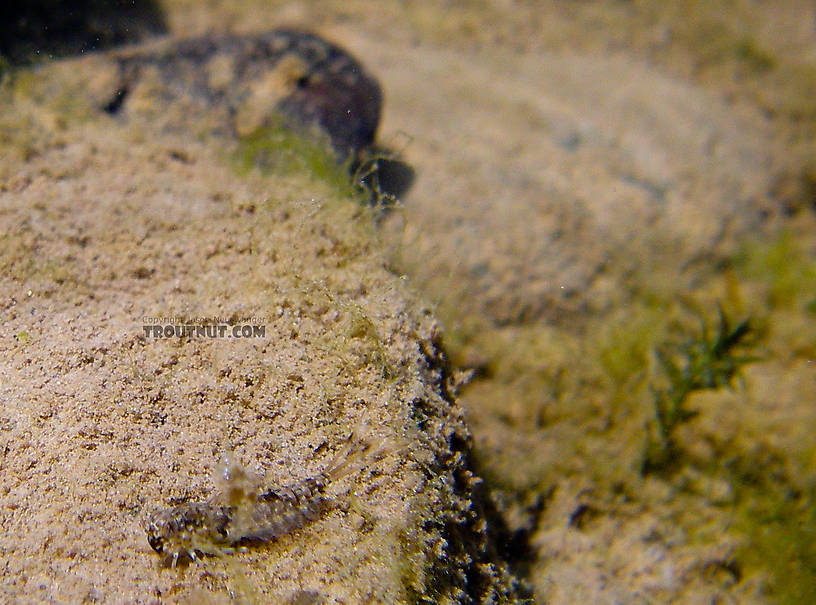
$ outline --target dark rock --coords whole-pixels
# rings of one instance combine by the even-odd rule
[[[24,63],[54,56],[61,56],[109,48],[116,45],[137,41],[149,35],[166,32],[165,20],[157,3],[152,0],[36,0],[28,2],[5,2],[0,5],[0,54],[13,63]]]
[[[358,61],[342,49],[313,34],[291,29],[278,29],[267,33],[250,35],[217,35],[171,42],[156,48],[130,50],[119,55],[120,84],[103,109],[114,114],[127,107],[128,95],[150,73],[159,79],[161,103],[180,100],[212,110],[223,110],[230,129],[238,136],[250,134],[261,128],[274,125],[327,136],[339,159],[345,160],[373,144],[381,113],[382,93],[378,82],[366,72]]]

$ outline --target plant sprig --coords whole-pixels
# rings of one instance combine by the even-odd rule
[[[744,350],[753,331],[748,317],[735,325],[718,305],[718,325],[716,333],[712,335],[707,322],[701,317],[701,328],[698,334],[685,341],[666,343],[656,348],[655,353],[658,363],[668,382],[668,388],[651,387],[656,418],[647,428],[647,440],[640,473],[646,474],[667,469],[676,457],[678,447],[674,435],[677,426],[697,416],[697,411],[686,408],[689,396],[697,391],[718,389],[724,387],[733,388],[733,382],[743,366],[757,360],[755,356],[739,354],[740,349]]]

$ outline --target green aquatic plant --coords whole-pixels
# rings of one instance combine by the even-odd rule
[[[654,352],[668,386],[662,388],[651,386],[654,408],[654,421],[647,426],[647,440],[640,473],[645,474],[667,469],[676,458],[678,447],[675,437],[677,427],[693,418],[698,412],[687,407],[689,397],[695,392],[726,387],[731,388],[743,365],[758,360],[754,356],[740,354],[749,344],[748,340],[753,332],[748,318],[734,325],[722,309],[718,306],[718,327],[713,335],[705,320],[701,318],[700,332],[692,337],[679,342],[669,342],[657,347]]]

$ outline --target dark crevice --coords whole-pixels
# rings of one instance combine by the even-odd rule
[[[537,499],[530,508],[533,523],[526,527],[512,530],[491,496],[492,488],[479,476],[470,435],[464,428],[460,431],[453,430],[448,437],[447,455],[438,460],[441,472],[452,479],[452,496],[449,509],[437,524],[447,544],[446,557],[435,566],[426,584],[426,595],[440,596],[454,589],[460,589],[467,597],[458,599],[463,603],[531,603],[536,599],[528,580],[531,564],[536,559],[529,541],[547,501],[546,495]],[[435,333],[431,339],[420,344],[430,371],[428,375],[435,389],[453,406],[455,380],[439,334]],[[458,571],[451,568],[452,562],[467,562]],[[417,602],[425,602],[421,597]]]
[[[125,86],[118,89],[114,94],[108,103],[104,104],[102,108],[106,113],[113,115],[117,113],[121,108],[129,91],[128,87]]]

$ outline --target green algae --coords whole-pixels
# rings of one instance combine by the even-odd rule
[[[812,463],[806,466],[790,464],[791,452],[781,452],[762,446],[754,446],[749,450],[732,450],[723,463],[710,471],[725,478],[734,488],[736,501],[732,512],[734,529],[744,537],[744,543],[735,555],[744,572],[758,571],[767,573],[763,589],[773,601],[781,605],[791,605],[809,602],[816,591],[816,476]],[[812,448],[796,457],[812,459],[816,451]]]
[[[816,302],[816,256],[809,254],[793,233],[786,231],[771,239],[755,241],[745,244],[736,256],[734,264],[742,279],[760,282],[764,285],[763,302],[769,307],[778,307],[810,313]]]
[[[258,129],[247,135],[241,137],[232,158],[232,165],[239,175],[244,175],[253,169],[258,169],[264,174],[279,176],[295,174],[307,174],[313,178],[323,182],[340,195],[349,196],[355,193],[352,186],[347,164],[338,161],[326,137],[312,137],[296,132],[278,122]]]

